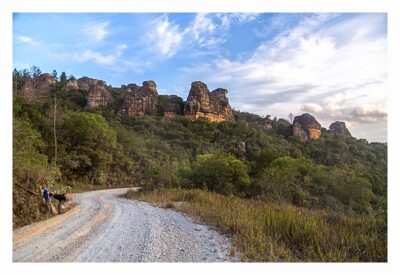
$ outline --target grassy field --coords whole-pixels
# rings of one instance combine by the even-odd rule
[[[232,254],[239,250],[242,261],[307,262],[387,262],[387,225],[385,217],[359,216],[352,216],[331,212],[301,208],[285,204],[274,204],[226,196],[200,190],[159,190],[150,192],[143,192],[127,191],[126,197],[145,201],[169,208],[173,208],[198,218],[223,233],[232,236],[233,243]]]

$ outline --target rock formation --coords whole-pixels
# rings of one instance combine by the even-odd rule
[[[66,84],[66,88],[71,91],[78,91],[79,89],[78,81],[74,78],[70,79],[69,79]]]
[[[140,115],[139,116],[154,114],[157,110],[158,98],[158,93],[156,87],[156,83],[151,80],[147,81],[144,81],[142,87],[137,86],[133,84],[128,85],[132,91],[132,95],[126,98],[123,104],[118,113],[123,114],[130,116]]]
[[[53,78],[50,74],[46,73],[32,79],[25,79],[23,85],[22,83],[21,93],[22,97],[26,99],[28,101],[32,101],[41,99],[46,98],[49,94],[51,87],[55,82],[54,78]]]
[[[100,81],[99,81],[95,84],[91,85],[89,89],[89,92],[87,100],[87,105],[88,109],[91,109],[102,106],[106,106],[111,103],[113,99],[104,82]]]
[[[191,89],[188,96],[187,101],[184,107],[184,115],[187,116],[193,120],[203,117],[211,121],[215,122],[219,122],[227,120],[234,120],[234,116],[228,101],[228,98],[226,97],[227,91],[226,89],[219,88],[215,90],[210,93],[206,85],[200,81],[196,81],[191,83]]]
[[[244,157],[245,159],[247,154],[246,147],[246,146],[245,142],[241,141],[236,143],[236,156],[243,159]]]
[[[85,90],[88,91],[92,85],[94,85],[98,83],[99,82],[104,82],[100,80],[90,78],[85,76],[86,77],[79,78],[77,81],[78,85],[81,90]]]
[[[266,117],[262,119],[262,121],[260,127],[265,131],[272,131],[272,120],[270,119],[270,115],[266,115]]]
[[[336,136],[341,136],[345,138],[351,138],[352,136],[345,124],[345,122],[336,121],[330,125],[329,130],[330,133]]]
[[[182,98],[178,96],[174,95],[170,95],[168,96],[164,96],[165,98],[164,100],[165,102],[162,108],[164,110],[162,110],[164,117],[169,118],[174,118],[178,115],[183,115],[183,111],[184,105]]]
[[[321,126],[313,116],[307,113],[304,114],[300,116],[295,116],[293,123],[293,134],[294,136],[298,136],[304,141],[314,140],[319,139],[319,138],[321,134]]]

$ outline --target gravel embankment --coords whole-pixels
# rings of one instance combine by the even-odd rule
[[[13,258],[14,262],[209,262],[238,261],[238,257],[230,257],[230,239],[203,225],[197,223],[192,219],[176,211],[151,206],[147,203],[134,200],[129,200],[119,197],[128,190],[124,188],[88,192],[74,195],[74,199],[79,205],[65,214],[18,229],[14,233]]]

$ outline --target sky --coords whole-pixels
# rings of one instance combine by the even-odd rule
[[[230,105],[237,110],[287,119],[290,113],[297,115],[307,112],[311,114],[327,129],[333,121],[344,121],[354,137],[381,142],[387,141],[387,15],[383,13],[263,13],[259,14],[247,13],[123,13],[117,14],[95,13],[13,13],[13,66],[20,70],[36,65],[44,72],[55,70],[79,77],[86,76],[104,80],[108,84],[118,87],[124,84],[135,83],[140,84],[145,80],[155,80],[159,94],[176,94],[186,100],[192,81],[200,80],[207,84],[210,91],[220,87],[227,89]]]

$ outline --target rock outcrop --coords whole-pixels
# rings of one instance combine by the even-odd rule
[[[299,136],[303,141],[316,140],[320,138],[321,132],[321,126],[315,118],[311,115],[307,113],[304,114],[300,116],[295,116],[293,123],[293,135],[295,136]]]
[[[144,81],[142,87],[136,86],[135,84],[131,84],[127,86],[132,90],[132,95],[126,98],[123,104],[118,113],[130,116],[136,116],[136,115],[140,116],[153,114],[157,111],[158,97],[158,93],[156,87],[156,83],[151,80],[147,81]]]
[[[71,91],[78,91],[79,89],[78,81],[74,78],[70,79],[69,79],[66,84],[66,88]]]
[[[87,100],[87,105],[88,109],[93,109],[97,107],[103,106],[107,106],[109,104],[113,101],[113,99],[104,82],[100,81],[99,81],[95,84],[91,85],[89,89],[89,92]]]
[[[52,85],[56,82],[52,75],[45,73],[46,74],[42,74],[37,78],[36,83],[36,88],[41,94],[46,95],[49,93],[51,86]]]
[[[336,136],[340,136],[346,138],[351,138],[352,136],[345,124],[345,122],[335,121],[337,122],[332,123],[329,128],[329,133],[330,133]]]
[[[164,104],[162,108],[163,116],[167,118],[174,118],[178,115],[183,115],[184,102],[183,101],[181,97],[174,95],[168,95],[170,96],[165,96],[164,100]]]
[[[235,149],[236,156],[240,158],[245,159],[247,154],[246,147],[246,143],[243,141],[239,141],[241,142],[237,142],[235,147],[236,151]]]
[[[50,74],[46,73],[32,79],[25,79],[21,89],[21,96],[27,100],[28,101],[40,100],[41,99],[46,98],[49,94],[51,87],[55,82],[54,78]]]
[[[272,131],[272,120],[270,119],[270,115],[266,115],[266,117],[262,119],[260,126],[260,128],[261,128],[265,131]]]
[[[100,82],[104,83],[104,81],[99,80],[91,78],[84,76],[86,77],[79,78],[77,81],[78,85],[81,90],[85,90],[88,91],[91,87],[92,86],[99,83]]]
[[[187,116],[193,120],[203,117],[213,122],[219,122],[227,120],[234,120],[233,113],[229,104],[228,98],[226,97],[227,91],[226,89],[219,88],[215,90],[210,93],[207,87],[207,85],[200,81],[196,81],[191,83],[191,89],[188,96],[187,101],[184,107],[184,115]]]

